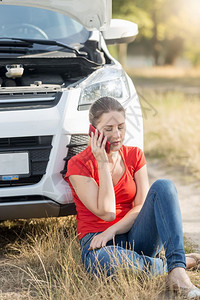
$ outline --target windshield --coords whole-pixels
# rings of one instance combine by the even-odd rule
[[[11,38],[21,38],[55,40],[70,45],[77,44],[81,44],[85,42],[89,37],[90,33],[80,24],[71,18],[60,13],[44,9],[32,7],[19,6],[5,5],[0,5],[0,37]]]

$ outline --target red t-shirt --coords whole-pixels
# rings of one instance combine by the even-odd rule
[[[146,162],[143,151],[136,147],[122,146],[119,152],[123,160],[125,167],[124,173],[118,182],[114,187],[115,196],[116,200],[116,216],[115,220],[107,222],[94,215],[91,211],[86,208],[77,195],[74,189],[69,180],[69,175],[80,175],[88,177],[92,177],[96,182],[99,186],[98,165],[91,151],[91,147],[87,147],[86,149],[70,159],[68,163],[68,169],[66,174],[65,179],[69,184],[72,190],[73,198],[76,206],[77,214],[77,230],[79,238],[80,239],[88,233],[98,232],[103,231],[118,221],[125,216],[128,211],[134,206],[134,200],[136,193],[136,186],[134,178],[134,174],[147,163]],[[90,192],[86,190],[86,194]]]

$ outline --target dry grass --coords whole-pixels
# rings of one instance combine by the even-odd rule
[[[127,72],[132,78],[138,90],[142,90],[142,92],[146,91],[151,92],[151,91],[158,92],[167,93],[165,92],[171,91],[182,92],[188,95],[195,94],[200,94],[200,84],[199,86],[200,78],[200,68],[194,69],[195,68],[189,69],[190,68],[185,69],[181,68],[165,67],[153,67],[155,68],[137,69],[128,69]]]
[[[21,229],[20,234],[18,232],[15,238],[7,242],[4,249],[4,259],[0,261],[0,299],[13,300],[21,299],[34,300],[53,300],[57,299],[61,300],[72,299],[77,300],[94,299],[98,300],[103,299],[107,300],[114,299],[136,300],[140,299],[168,299],[169,295],[171,299],[182,299],[180,295],[169,294],[168,293],[166,298],[165,283],[165,276],[157,277],[153,279],[148,278],[143,274],[136,276],[130,269],[125,271],[119,268],[118,275],[108,278],[102,275],[101,277],[91,276],[86,272],[82,264],[80,254],[79,244],[76,238],[75,229],[75,217],[65,217],[67,218],[25,221],[5,223],[0,226],[8,229],[8,235],[14,230],[12,237],[14,236],[16,225]],[[195,276],[194,281],[198,278]]]
[[[200,127],[200,69],[180,69],[168,67],[158,67],[154,68],[137,70],[131,70],[129,74],[131,75],[138,91],[143,109],[144,125],[144,146],[145,152],[148,157],[159,158],[164,159],[167,164],[182,167],[183,173],[186,177],[191,174],[199,180],[200,178],[200,170],[199,166],[200,158],[200,141],[199,137]]]
[[[76,227],[75,216],[56,219],[9,222],[0,223],[0,300],[19,300],[23,299],[30,300],[64,300],[68,299],[84,300],[89,299],[102,300],[113,299],[118,300],[173,299],[184,299],[181,295],[168,294],[165,290],[165,275],[148,280],[144,275],[137,277],[129,270],[125,271],[119,269],[118,275],[111,278],[91,276],[86,273],[81,261],[79,244],[76,235]],[[200,96],[186,95],[180,92],[174,92],[168,91],[164,94],[152,89],[145,90],[146,82],[151,79],[155,85],[160,79],[162,84],[167,81],[173,84],[174,78],[179,82],[190,85],[197,82],[195,78],[200,77],[200,72],[194,69],[189,76],[183,70],[177,72],[161,68],[162,69],[144,70],[139,72],[134,71],[137,81],[137,88],[142,96],[142,101],[144,117],[145,139],[145,152],[152,157],[159,157],[165,159],[168,163],[182,166],[186,172],[190,171],[200,179],[200,172],[198,166],[200,159],[200,141],[198,137],[200,130]],[[194,283],[200,288],[200,271],[187,272]],[[191,244],[186,246],[186,251],[193,251]]]
[[[147,114],[144,120],[145,152],[148,156],[164,158],[167,163],[171,165],[181,166],[185,175],[189,174],[193,174],[196,178],[200,179],[200,170],[199,166],[200,158],[200,141],[199,137],[200,127],[200,96],[186,96],[180,93],[174,93],[170,92],[164,95],[152,93],[147,95],[149,101],[150,101],[156,111],[155,115]]]
[[[149,78],[166,78],[166,79],[170,78],[174,79],[179,78],[185,79],[183,78],[195,78],[199,77],[200,79],[200,68],[186,68],[178,67],[174,68],[173,66],[158,66],[154,67],[140,68],[129,69],[131,68],[126,68],[127,71],[130,75],[138,77]]]

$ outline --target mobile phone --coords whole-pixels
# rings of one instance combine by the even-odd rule
[[[96,128],[91,124],[90,123],[89,131],[89,135],[91,138],[91,133],[92,131],[94,135],[95,133]],[[107,140],[106,142],[105,149],[108,154],[110,151],[110,147],[111,145],[109,141]],[[99,130],[98,131],[98,138],[100,135],[101,134]],[[102,139],[103,141],[104,137],[104,135]]]

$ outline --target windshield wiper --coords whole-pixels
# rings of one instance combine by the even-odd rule
[[[47,40],[35,39],[17,38],[0,37],[0,40],[5,40],[17,41],[29,43],[25,45],[28,46],[28,44],[32,46],[33,44],[48,45],[54,46],[59,46],[67,49],[72,51],[73,52],[78,56],[82,56],[83,54],[85,57],[85,52],[81,52],[74,48],[63,43],[52,40]],[[7,41],[5,41],[5,45],[8,45],[9,42]],[[2,44],[2,42],[0,41],[1,46]],[[21,44],[20,45],[21,47]]]

